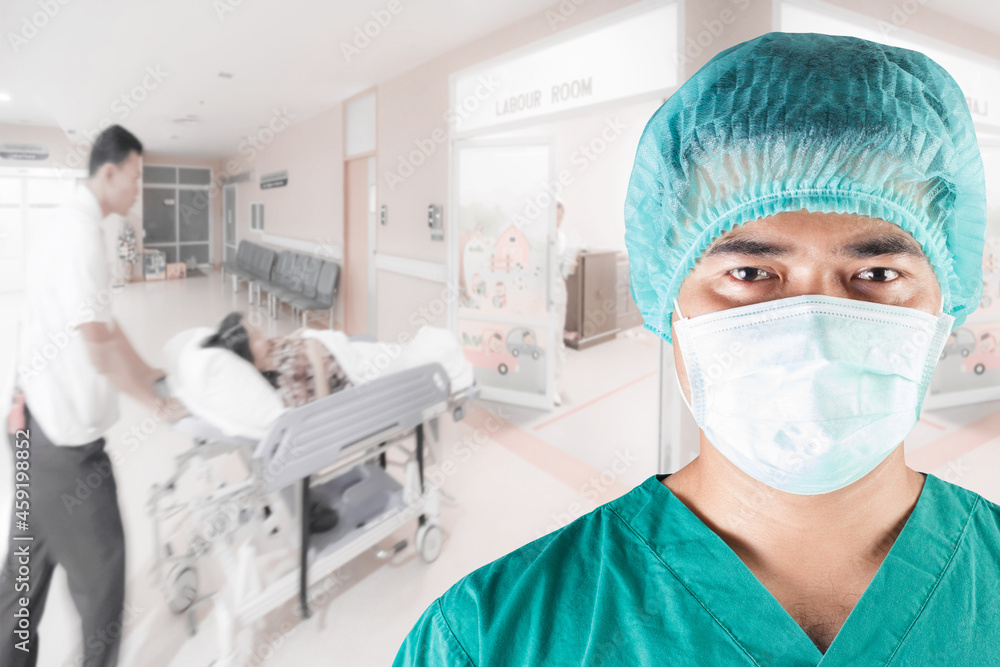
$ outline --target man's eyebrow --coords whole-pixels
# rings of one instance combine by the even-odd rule
[[[869,258],[884,255],[911,255],[923,258],[924,254],[922,249],[915,241],[903,236],[887,234],[866,239],[843,247],[839,254],[846,255],[857,258]]]
[[[741,237],[720,240],[705,252],[703,256],[708,256],[720,254],[737,254],[764,257],[771,257],[790,254],[793,250],[788,247]]]

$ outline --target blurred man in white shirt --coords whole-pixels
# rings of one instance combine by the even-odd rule
[[[7,424],[15,459],[15,489],[27,490],[15,505],[0,592],[0,663],[6,667],[35,665],[38,652],[38,628],[55,565],[63,566],[82,624],[84,666],[117,665],[124,597],[125,550],[114,476],[103,436],[118,419],[118,391],[124,391],[156,411],[159,419],[174,419],[184,412],[176,402],[159,398],[153,383],[165,374],[141,360],[112,317],[112,303],[120,288],[114,288],[100,223],[111,214],[125,215],[135,202],[140,188],[142,144],[131,133],[116,124],[98,135],[91,150],[88,179],[76,187],[73,196],[53,216],[30,229],[26,268],[26,316],[16,357],[18,390]],[[77,491],[82,479],[89,493]]]

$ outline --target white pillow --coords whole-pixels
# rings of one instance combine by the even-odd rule
[[[200,346],[215,330],[210,328],[197,328],[184,331],[171,338],[165,347],[167,359],[168,385],[173,395],[177,396],[192,414],[205,420],[226,434],[261,439],[271,425],[286,409],[278,393],[253,365],[230,351],[219,348],[204,348]]]

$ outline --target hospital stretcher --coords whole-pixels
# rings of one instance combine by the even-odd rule
[[[265,615],[297,596],[303,617],[310,616],[308,589],[353,559],[372,549],[411,520],[417,520],[415,546],[424,561],[432,562],[441,550],[437,487],[424,477],[425,425],[437,436],[438,417],[449,412],[457,422],[480,392],[476,384],[454,390],[442,364],[433,362],[396,372],[345,389],[284,413],[259,441],[224,434],[204,421],[190,416],[173,423],[172,428],[193,438],[196,445],[178,456],[176,469],[164,483],[154,486],[147,506],[154,527],[156,573],[173,613],[186,613],[191,634],[196,632],[195,610],[209,600],[214,606],[219,657],[216,667],[236,665]],[[221,590],[198,596],[199,559],[212,555],[227,575]],[[248,472],[244,479],[225,485],[214,480],[210,460],[223,455],[238,455]],[[310,505],[313,498],[320,498],[340,514],[335,528],[323,533],[309,534]],[[402,484],[386,472],[386,451],[397,446],[406,454]],[[267,584],[263,579],[264,563],[278,555],[280,560],[294,559],[296,565]],[[180,481],[193,472],[205,491],[181,500],[177,495]],[[164,522],[186,518],[187,529],[164,536]],[[383,559],[405,549],[406,540],[376,554]],[[403,445],[414,434],[415,448]]]

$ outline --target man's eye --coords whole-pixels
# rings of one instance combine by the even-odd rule
[[[762,280],[771,277],[769,273],[762,269],[751,267],[740,267],[729,271],[729,274],[738,280],[750,282]]]
[[[889,268],[880,267],[878,268],[864,269],[857,274],[860,279],[876,282],[889,282],[894,280],[900,276],[899,272]]]

